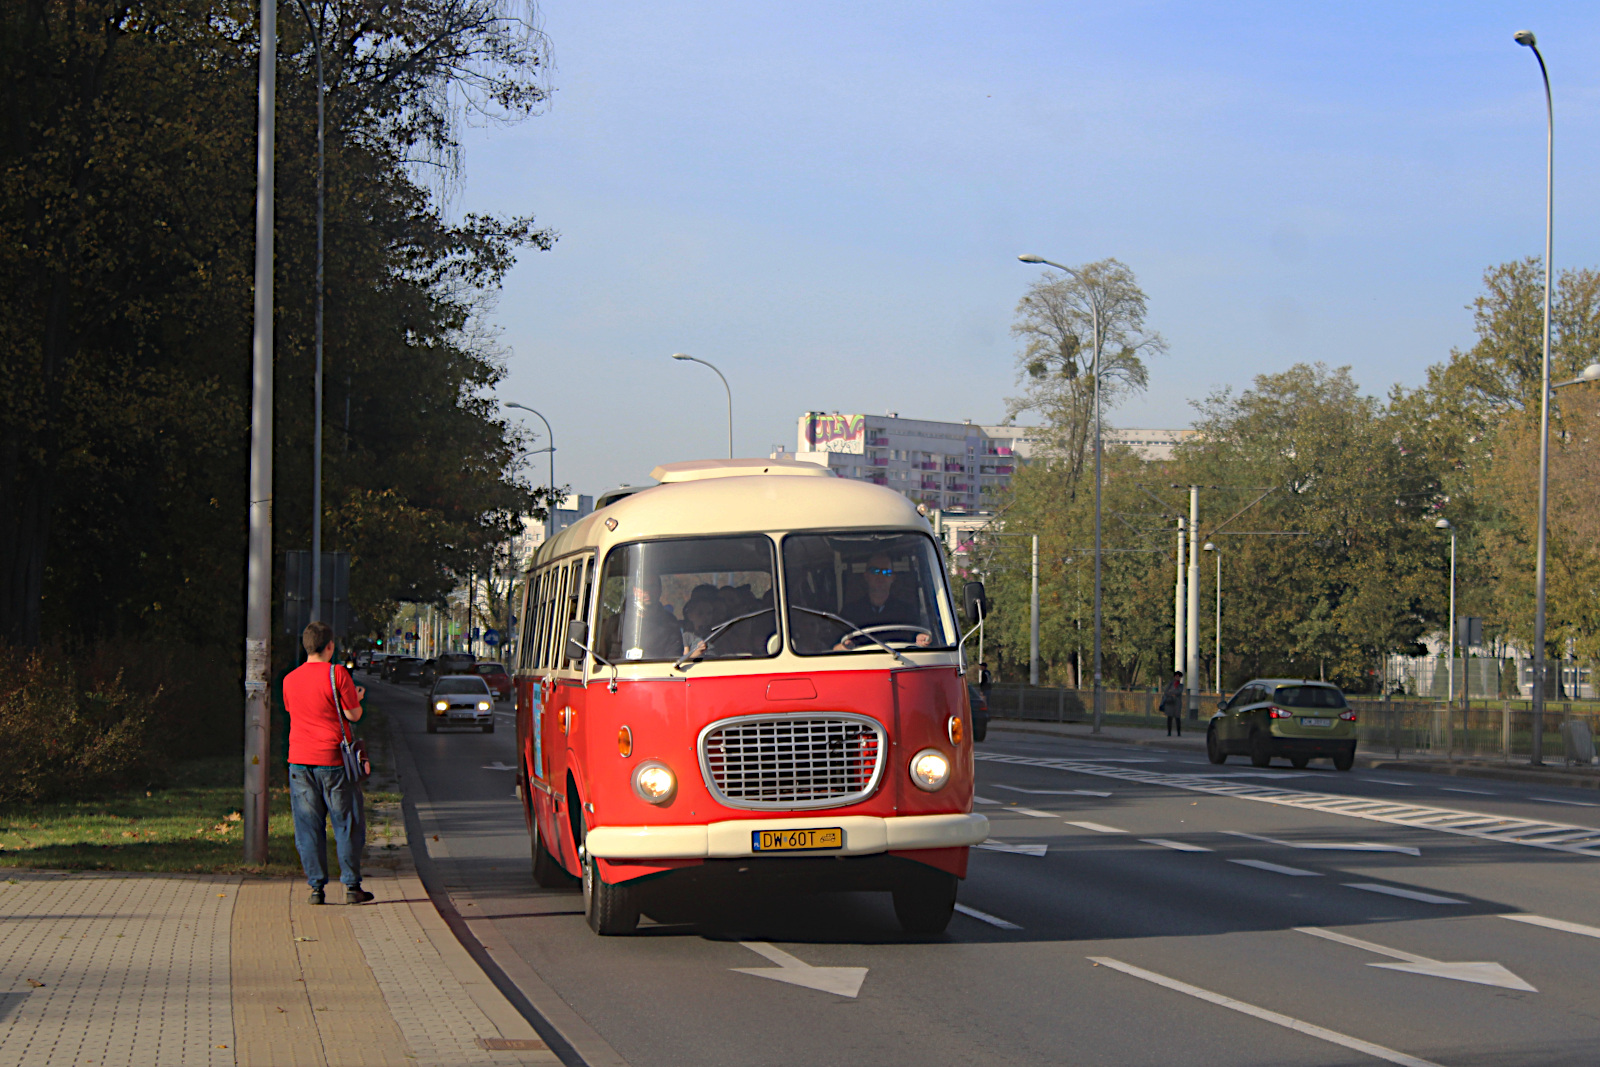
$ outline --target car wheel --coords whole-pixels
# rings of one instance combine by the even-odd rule
[[[1211,763],[1219,765],[1226,762],[1228,754],[1222,746],[1218,733],[1217,726],[1213,723],[1208,729],[1206,737],[1206,751],[1208,759]]]
[[[1333,764],[1336,770],[1343,771],[1348,771],[1353,767],[1355,751],[1353,745],[1351,748],[1335,755],[1332,759]]]
[[[1290,762],[1293,768],[1298,769],[1303,769],[1309,764],[1309,757],[1305,756],[1290,756]]]
[[[988,719],[985,717],[981,719],[974,719],[972,731],[974,743],[980,743],[985,741],[988,727]]]
[[[634,888],[627,884],[614,885],[606,883],[600,878],[595,859],[584,852],[582,856],[582,886],[586,921],[594,932],[603,936],[610,936],[631,934],[637,929],[640,914]]]
[[[437,720],[431,713],[427,718],[425,724],[427,733],[432,734],[436,733],[438,725]]]
[[[954,874],[931,868],[906,872],[892,890],[893,904],[897,919],[905,933],[927,935],[943,933],[950,922],[956,902],[959,880]]]
[[[533,813],[531,839],[531,847],[533,879],[537,886],[548,889],[571,888],[576,880],[558,862],[545,844],[539,825],[537,814]]]
[[[1267,737],[1259,731],[1251,733],[1249,754],[1252,766],[1260,768],[1269,767],[1272,757]]]

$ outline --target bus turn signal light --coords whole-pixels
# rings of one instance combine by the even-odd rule
[[[949,718],[947,725],[947,732],[950,740],[953,745],[960,745],[964,736],[964,725],[962,720],[959,715],[954,715]]]
[[[624,725],[619,728],[617,735],[617,745],[619,753],[622,757],[626,758],[631,756],[633,745],[633,741],[630,728]]]

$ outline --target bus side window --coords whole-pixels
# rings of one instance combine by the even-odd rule
[[[549,637],[552,621],[552,588],[556,582],[557,571],[553,565],[544,570],[540,593],[540,625],[538,643],[533,653],[535,668],[543,671],[546,665],[546,653],[549,643]]]
[[[565,630],[572,620],[584,618],[587,584],[585,580],[587,572],[587,557],[578,557],[571,565],[566,608],[562,613],[561,626],[563,630],[561,645],[565,645]],[[566,659],[566,669],[572,671],[582,670],[582,656]]]
[[[570,567],[564,562],[552,574],[552,584],[550,600],[550,620],[543,664],[548,669],[553,670],[558,669],[561,665],[564,626],[562,620],[564,608],[565,591]]]
[[[545,616],[542,606],[542,599],[547,578],[547,571],[541,570],[532,576],[530,582],[531,586],[528,602],[529,619],[525,634],[523,662],[524,669],[537,671],[538,663],[537,656],[542,629],[545,623]]]
[[[512,661],[506,666],[514,674],[520,672],[526,662],[526,636],[530,622],[527,611],[530,601],[531,576],[525,576],[521,592],[516,603],[516,618],[520,624],[516,629],[517,641],[512,654]]]

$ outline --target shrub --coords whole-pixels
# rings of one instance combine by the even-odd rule
[[[33,801],[122,789],[148,781],[162,766],[154,725],[159,688],[142,692],[125,683],[122,670],[107,671],[108,663],[91,654],[78,663],[57,649],[28,652],[0,648],[0,802]]]

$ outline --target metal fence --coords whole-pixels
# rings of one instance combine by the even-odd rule
[[[1414,757],[1524,762],[1531,756],[1533,732],[1532,713],[1527,701],[1474,701],[1468,708],[1434,701],[1346,697],[1355,713],[1361,750],[1368,754],[1391,754],[1396,758]],[[1083,724],[1092,720],[1092,689],[996,685],[990,693],[989,707],[991,719]],[[1586,723],[1591,738],[1600,733],[1600,703],[1567,701],[1546,703],[1543,749],[1547,761],[1573,760],[1588,755],[1577,736],[1562,727],[1567,723]],[[1153,728],[1162,726],[1158,690],[1102,690],[1103,723]],[[1220,700],[1219,693],[1200,693],[1200,720],[1210,719]]]

